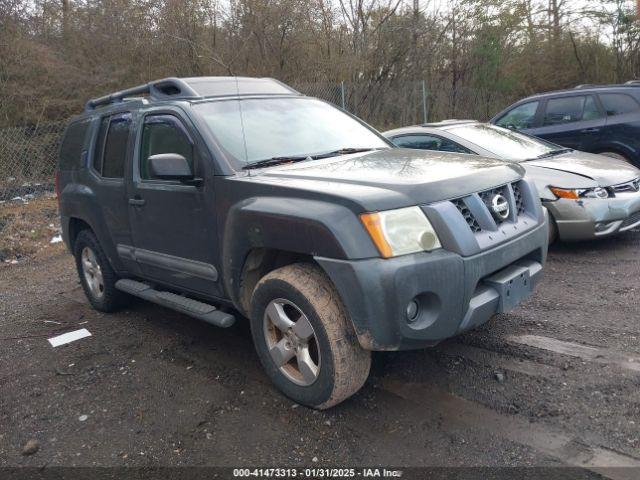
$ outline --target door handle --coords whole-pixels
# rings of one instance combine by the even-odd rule
[[[580,131],[582,133],[595,133],[600,131],[600,128],[588,128]]]
[[[128,200],[129,205],[134,206],[144,206],[146,202],[145,201],[144,199],[138,198],[133,198]]]

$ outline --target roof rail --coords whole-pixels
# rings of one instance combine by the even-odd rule
[[[131,97],[142,95],[147,95],[150,100],[199,99],[210,97],[216,97],[238,95],[247,95],[300,94],[297,91],[275,79],[267,78],[233,77],[201,77],[183,78],[169,77],[164,79],[154,81],[97,98],[89,100],[85,106],[85,111],[91,111],[98,107],[122,102]]]
[[[640,79],[632,79],[634,80],[630,80],[626,82],[625,81],[625,85],[638,86],[640,86]]]
[[[599,85],[591,84],[581,84],[574,87],[576,89],[591,88],[596,87]]]
[[[97,107],[122,102],[126,97],[130,97],[138,95],[149,95],[152,99],[175,98],[198,98],[199,96],[188,84],[179,78],[171,77],[154,81],[141,85],[120,91],[104,96],[89,100],[85,106],[85,110],[89,111],[93,110]]]

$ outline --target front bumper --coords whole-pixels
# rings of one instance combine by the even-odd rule
[[[315,258],[335,284],[350,315],[362,347],[369,350],[393,350],[421,348],[434,345],[445,339],[482,324],[495,314],[513,308],[517,302],[532,290],[539,281],[547,250],[547,224],[545,222],[518,238],[487,251],[466,258],[443,249],[432,252],[407,255],[389,259],[376,258],[352,261],[321,258]],[[407,305],[415,298],[421,306],[417,320],[411,323],[407,321]],[[518,286],[509,281],[521,282]]]
[[[543,203],[551,213],[557,224],[559,238],[564,241],[586,240],[599,238],[626,231],[640,226],[640,192],[617,194],[616,198],[604,199],[584,199],[578,200],[560,199]]]

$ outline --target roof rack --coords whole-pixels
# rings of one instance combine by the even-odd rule
[[[597,89],[602,88],[627,87],[632,86],[640,86],[640,80],[630,80],[622,84],[583,84],[575,86],[574,89],[588,89],[593,88]]]
[[[200,77],[184,78],[168,77],[90,100],[85,105],[85,111],[91,111],[98,107],[119,103],[127,100],[131,97],[142,95],[153,101],[172,100],[192,100],[213,97],[250,95],[299,94],[296,90],[272,78],[230,77]]]

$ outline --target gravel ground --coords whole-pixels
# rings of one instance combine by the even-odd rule
[[[512,313],[497,316],[482,328],[423,351],[376,354],[369,382],[355,397],[328,411],[318,412],[294,404],[273,388],[261,371],[244,322],[228,329],[218,329],[171,311],[140,301],[120,313],[107,315],[92,311],[82,295],[71,258],[58,244],[31,261],[0,267],[0,466],[300,466],[304,465],[463,466],[581,466],[610,478],[640,478],[640,331],[638,324],[640,281],[640,231],[599,242],[561,245],[551,248],[544,279],[534,296]],[[93,336],[53,349],[46,338],[84,326]],[[38,440],[37,452],[25,456],[22,451],[30,439]],[[636,470],[600,470],[604,467],[637,466]]]

